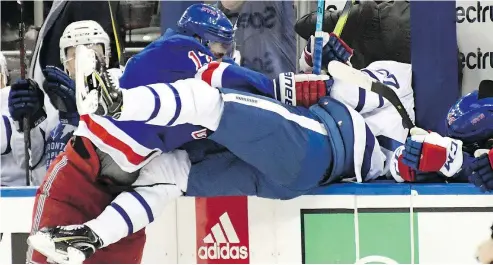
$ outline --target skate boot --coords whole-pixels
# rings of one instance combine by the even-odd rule
[[[103,243],[99,237],[88,227],[84,225],[71,225],[69,226],[59,226],[52,228],[43,228],[34,234],[28,237],[27,242],[32,248],[47,257],[48,260],[61,264],[61,263],[80,264],[86,259],[95,253],[95,251],[103,246]]]

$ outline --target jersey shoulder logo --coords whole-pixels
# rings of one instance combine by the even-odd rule
[[[206,128],[196,131],[192,132],[191,135],[194,139],[202,139],[207,138],[208,134],[207,133],[207,129]]]

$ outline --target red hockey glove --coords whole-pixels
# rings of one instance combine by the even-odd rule
[[[308,107],[318,102],[318,100],[328,94],[333,84],[333,79],[329,76],[325,75],[303,74],[295,74],[291,72],[280,74],[278,78],[274,80],[276,94],[276,98],[283,103],[295,106],[301,106]]]

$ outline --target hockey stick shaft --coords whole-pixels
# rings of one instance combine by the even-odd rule
[[[108,3],[113,32],[114,37],[115,41],[118,59],[120,67],[123,68],[125,64],[125,50],[122,41],[118,32],[119,28],[117,25],[116,18],[114,14],[113,9],[111,5],[111,1],[107,1]]]
[[[323,39],[323,29],[322,31],[323,24],[325,5],[325,1],[323,0],[318,0],[317,10],[316,25],[314,42],[313,59],[313,73],[316,74],[320,74],[321,72],[322,57]]]
[[[313,74],[320,74],[322,67],[322,61],[323,39],[323,21],[324,17],[325,1],[319,0],[318,2],[316,27],[314,44],[313,63]],[[348,18],[351,8],[354,4],[356,0],[347,1],[340,16],[339,17],[335,27],[333,33],[340,37]]]
[[[24,156],[25,176],[26,186],[30,186],[31,182],[30,165],[30,156],[29,152],[31,144],[30,137],[30,116],[25,116],[22,121],[23,123],[24,145]],[[20,65],[21,79],[25,79],[26,75],[25,48],[25,44],[24,40],[25,30],[24,18],[23,16],[24,10],[23,1],[16,1],[19,5],[20,12],[19,35],[19,45],[20,61]]]
[[[340,37],[341,35],[348,18],[351,8],[354,5],[355,1],[356,0],[349,0],[351,1],[347,1],[340,16],[339,17],[334,30],[333,33]]]

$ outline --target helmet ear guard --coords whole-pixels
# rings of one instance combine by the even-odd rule
[[[493,98],[493,80],[482,80],[480,83],[478,91],[478,99],[491,98]]]

